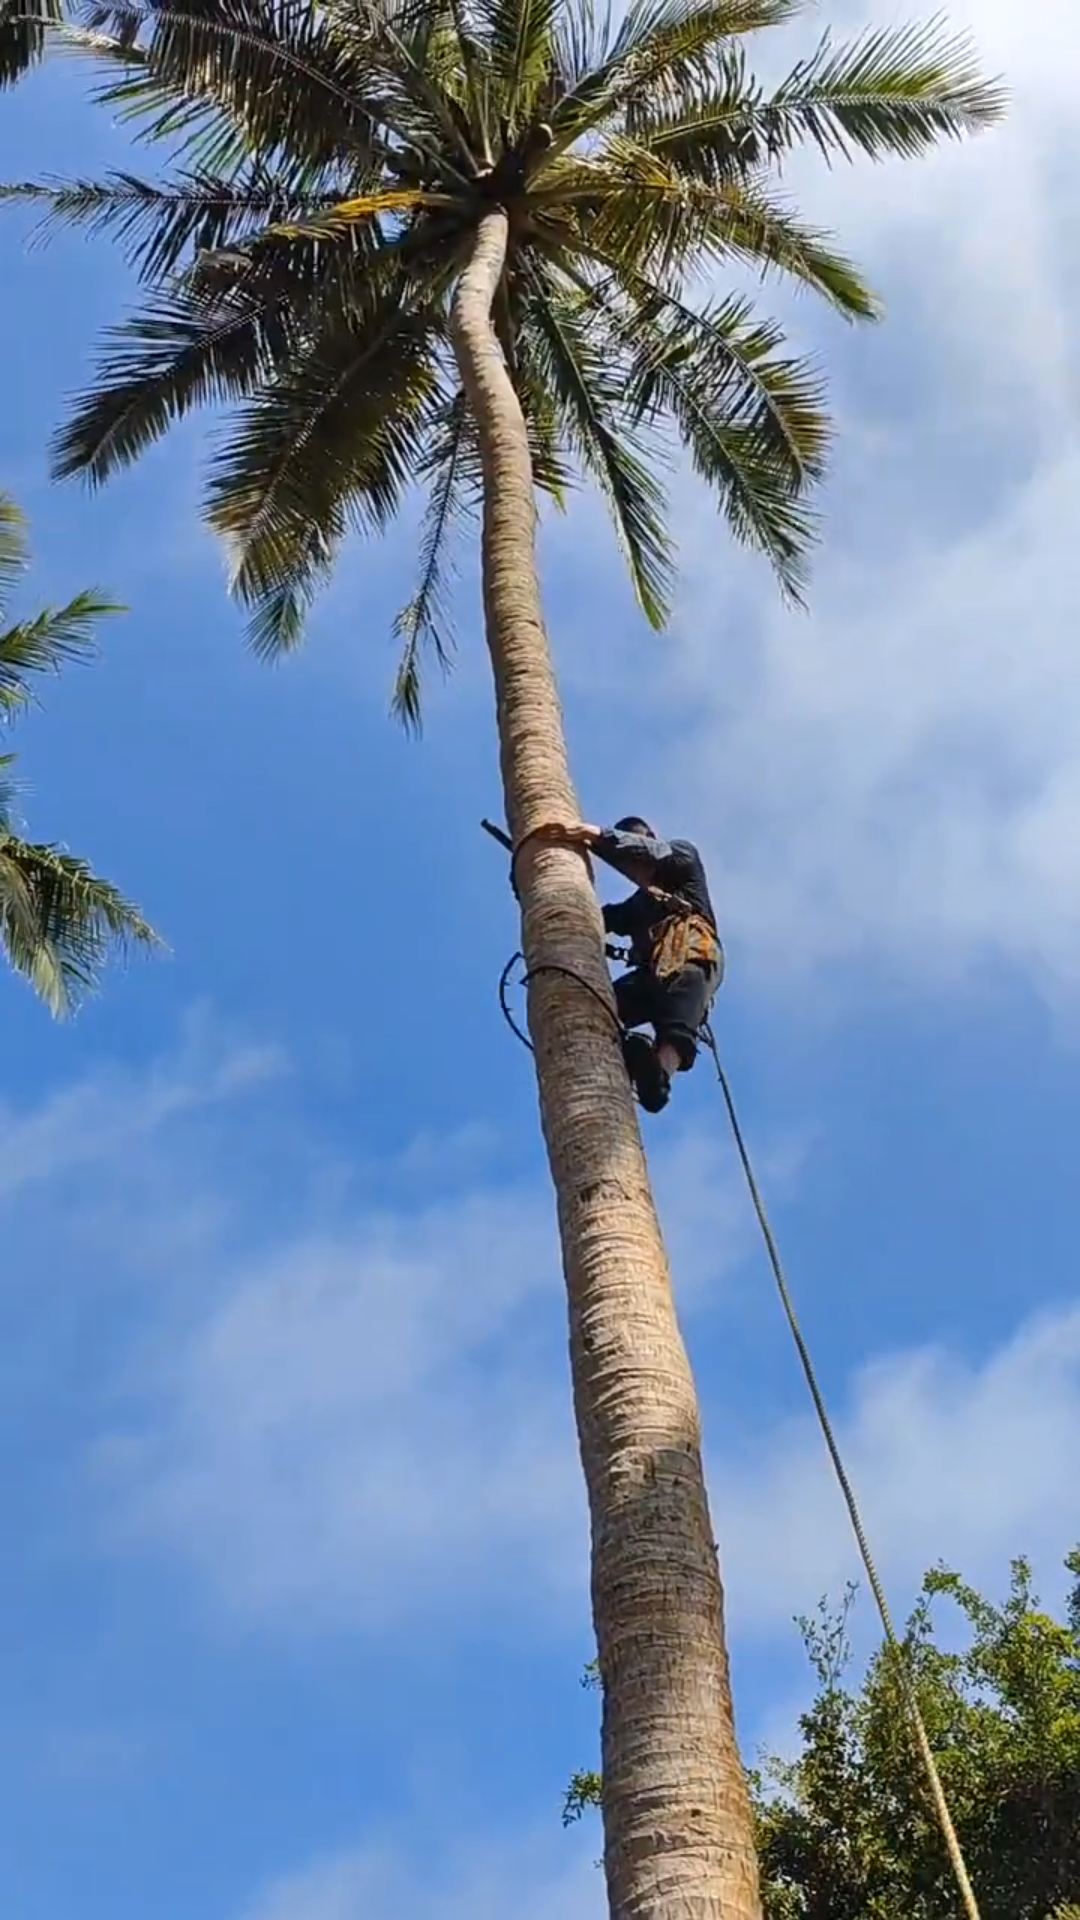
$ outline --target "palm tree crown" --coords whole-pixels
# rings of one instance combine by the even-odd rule
[[[158,945],[157,935],[134,906],[108,882],[97,877],[85,862],[54,846],[26,841],[14,829],[16,790],[11,777],[14,755],[0,755],[0,945],[14,969],[25,975],[54,1015],[66,1015],[95,983],[109,953],[133,943]],[[119,609],[93,592],[83,592],[61,608],[49,608],[0,632],[0,725],[10,724],[32,701],[30,675],[59,670],[67,662],[93,656],[96,621]],[[0,609],[25,571],[28,559],[23,518],[11,499],[0,494]]]
[[[744,297],[698,297],[702,280],[734,262],[779,272],[813,289],[849,318],[871,318],[876,305],[853,266],[783,205],[775,186],[784,153],[808,140],[826,156],[918,154],[942,137],[984,127],[1000,113],[1001,93],[980,79],[969,48],[935,27],[871,32],[844,50],[825,42],[769,92],[747,70],[745,37],[794,16],[802,0],[637,0],[617,25],[594,14],[590,0],[318,0],[101,0],[66,37],[113,69],[99,96],[170,152],[163,175],[7,188],[8,195],[44,197],[56,217],[118,234],[148,292],[144,306],[109,336],[96,386],[79,404],[57,443],[57,472],[102,481],[198,404],[234,405],[211,462],[206,515],[231,548],[233,588],[252,610],[252,642],[267,655],[290,646],[347,530],[384,527],[412,482],[428,489],[418,589],[397,622],[404,650],[397,705],[415,719],[418,655],[425,639],[447,654],[442,589],[448,535],[478,491],[478,449],[448,340],[448,304],[482,215],[495,202],[508,209],[511,241],[496,314],[500,342],[527,417],[537,485],[558,499],[581,470],[605,491],[642,608],[655,625],[665,618],[672,562],[660,473],[680,446],[715,495],[737,537],[765,551],[788,592],[798,597],[827,437],[819,378]]]

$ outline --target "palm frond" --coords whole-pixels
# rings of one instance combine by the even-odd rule
[[[134,136],[148,144],[165,143],[176,166],[227,177],[242,168],[249,152],[243,131],[213,99],[176,86],[154,70],[147,48],[125,37],[67,24],[56,35],[59,52],[111,77],[92,80],[88,90],[93,103],[105,107],[118,122],[131,126]]]
[[[58,673],[66,663],[91,659],[97,652],[97,622],[124,609],[93,591],[83,591],[62,607],[45,609],[31,619],[0,633],[0,720],[7,719],[30,702],[32,696],[27,677],[35,673]]]
[[[354,46],[335,34],[326,11],[291,5],[288,0],[216,0],[213,9],[190,6],[119,6],[90,9],[91,27],[116,29],[111,42],[102,37],[97,53],[134,70],[99,95],[104,104],[143,121],[151,138],[171,138],[192,94],[217,109],[243,135],[248,151],[269,156],[282,151],[315,167],[350,157],[367,157],[383,143],[369,97],[375,76],[358,65]],[[137,66],[129,53],[139,32]]]
[[[11,591],[25,572],[28,562],[28,548],[26,524],[22,511],[10,496],[0,492],[0,608],[4,605]]]
[[[609,259],[654,277],[672,277],[676,283],[707,260],[737,259],[761,270],[782,272],[814,290],[849,319],[877,318],[879,308],[852,263],[834,250],[827,236],[804,225],[770,194],[737,178],[715,185],[684,177],[627,136],[613,136],[592,161],[559,165],[550,184],[543,179],[534,196],[540,217],[569,207],[575,215],[573,235],[564,222],[550,232],[550,249],[557,254],[560,246],[587,253],[594,246]]]
[[[0,200],[43,205],[46,213],[32,238],[45,241],[57,226],[78,226],[92,235],[107,234],[117,239],[125,258],[143,281],[158,282],[178,270],[187,255],[224,247],[263,227],[314,214],[321,198],[330,206],[343,194],[313,195],[309,185],[292,175],[277,176],[254,157],[230,175],[180,170],[164,185],[118,171],[99,181],[42,181],[0,185]]]
[[[446,12],[451,57],[434,68],[425,59],[421,63],[431,79],[451,98],[465,107],[469,128],[468,147],[485,166],[491,166],[494,157],[492,114],[496,104],[489,44],[477,29],[465,0],[444,0]]]
[[[665,624],[671,589],[672,546],[664,524],[665,497],[625,417],[624,358],[610,334],[597,323],[603,315],[578,294],[536,278],[528,310],[532,352],[559,408],[565,430],[588,472],[597,480],[607,500],[641,608],[654,628]],[[654,464],[659,448],[649,449]]]
[[[0,90],[15,83],[43,56],[49,28],[63,17],[61,0],[7,0],[0,8]]]
[[[549,89],[557,26],[561,11],[559,0],[479,0],[478,10],[492,67],[500,82],[509,140],[516,140],[530,124],[538,105]]]
[[[736,538],[768,556],[787,597],[801,604],[806,576],[806,554],[816,535],[816,518],[806,499],[807,485],[821,476],[828,439],[819,379],[805,364],[778,356],[779,330],[753,320],[746,304],[732,300],[701,316],[667,306],[648,314],[648,325],[636,329],[638,340],[627,391],[628,405],[647,419],[659,414],[670,416],[698,474],[713,491]]]
[[[274,363],[288,355],[293,337],[291,318],[280,300],[238,287],[209,306],[182,294],[164,295],[106,336],[108,346],[99,363],[95,385],[77,401],[69,420],[54,441],[53,472],[59,479],[80,475],[97,485],[140,455],[193,407],[245,397]]]
[[[659,0],[637,0],[627,10],[611,45],[599,46],[591,7],[586,14],[586,31],[576,30],[571,40],[562,39],[560,64],[572,83],[551,114],[557,154],[591,130],[612,119],[637,98],[675,98],[712,77],[717,60],[734,38],[787,21],[798,11],[801,0]]]
[[[410,476],[425,409],[437,387],[433,357],[441,334],[433,316],[378,308],[357,317],[351,330],[335,327],[324,340],[306,344],[304,353],[246,408],[223,441],[212,466],[207,517],[231,550],[233,591],[254,610],[248,636],[257,653],[270,658],[298,644],[306,610],[329,570],[349,522],[371,529],[383,526],[399,503]]]
[[[455,646],[445,599],[451,567],[450,544],[456,521],[470,492],[475,496],[475,484],[469,488],[470,420],[463,392],[459,391],[448,404],[424,467],[430,476],[430,490],[422,527],[419,560],[419,576],[415,592],[394,621],[394,635],[403,649],[392,698],[392,710],[409,732],[421,731],[421,671],[424,649],[430,647],[443,670],[448,667]]]
[[[909,158],[924,153],[940,140],[980,131],[1001,120],[1007,102],[1003,87],[982,77],[970,39],[950,35],[941,20],[925,25],[873,29],[849,46],[834,47],[829,35],[753,113],[749,129],[760,138],[765,155],[773,157],[809,139],[827,156],[850,157],[854,148],[876,159],[891,153]]]
[[[814,363],[788,355],[780,325],[756,314],[750,300],[736,296],[696,309],[654,282],[635,281],[621,323],[634,358],[629,393],[633,408],[648,417],[663,411],[664,399],[656,380],[660,368],[682,363],[691,371],[703,366],[717,408],[750,433],[762,456],[787,469],[791,485],[797,489],[822,478],[829,442],[825,382]]]
[[[161,947],[161,940],[138,909],[110,883],[95,875],[87,863],[51,845],[33,844],[9,833],[0,835],[0,939],[14,968],[25,976],[56,1017],[67,1015],[96,986],[106,960],[134,946]]]
[[[716,224],[704,250],[715,258],[737,257],[765,272],[780,272],[817,293],[846,319],[871,321],[880,317],[880,305],[852,262],[833,248],[828,235],[805,225],[773,197],[764,192],[732,183],[719,190]]]

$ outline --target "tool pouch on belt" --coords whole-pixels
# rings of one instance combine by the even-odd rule
[[[683,909],[660,922],[651,931],[650,964],[657,978],[664,979],[673,976],[692,964],[719,965],[720,947],[716,932],[703,916]]]

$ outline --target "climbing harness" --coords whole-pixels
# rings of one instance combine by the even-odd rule
[[[649,965],[659,980],[665,980],[681,972],[691,964],[719,966],[721,948],[716,932],[705,917],[682,908],[650,929]],[[649,892],[666,901],[674,899],[672,895],[661,895],[658,889],[649,888]]]
[[[844,1463],[806,1339],[804,1335],[767,1210],[753,1168],[711,1022],[704,1021],[699,1036],[711,1054],[746,1184],[763,1239],[778,1293],[877,1609],[910,1725],[967,1920],[982,1920],[919,1703],[904,1645],[896,1631],[883,1586],[868,1541],[856,1495]],[[598,1001],[623,1037],[622,1025],[612,1007],[590,982],[570,968],[546,963],[523,974],[522,986],[539,973],[555,973],[576,982]],[[499,984],[499,1001],[505,1020],[519,1039],[533,1051],[531,1041],[513,1017],[507,997],[510,974],[523,955],[517,952],[504,968]],[[514,848],[508,836],[485,819],[481,825],[512,853],[511,878],[515,882],[514,862],[528,835]],[[609,958],[626,959],[625,950],[607,945],[604,950]],[[533,829],[537,835],[551,829]]]

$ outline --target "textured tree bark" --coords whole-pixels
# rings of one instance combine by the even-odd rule
[[[674,1309],[669,1273],[617,1031],[595,999],[571,980],[541,973],[529,987],[529,1024],[536,1051],[542,1125],[555,1189],[569,1308],[574,1403],[591,1516],[593,1610],[603,1694],[602,1762],[605,1865],[611,1920],[759,1920],[760,1906],[749,1800],[734,1731],[720,1579],[702,1468],[697,1397]],[[484,476],[482,551],[485,622],[494,675],[507,821],[515,843],[541,823],[578,818],[550,652],[542,616],[535,552],[536,505],[524,418],[495,337],[490,313],[507,252],[508,217],[497,207],[484,216],[455,298],[451,331],[464,385],[478,425]],[[586,863],[577,852],[533,840],[518,861],[525,957],[530,970],[552,963],[571,968],[611,1002],[598,905]]]

